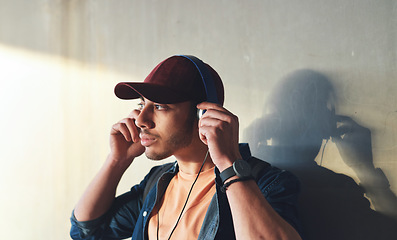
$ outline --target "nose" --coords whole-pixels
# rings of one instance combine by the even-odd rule
[[[135,122],[138,127],[142,129],[150,129],[154,128],[155,125],[153,121],[153,113],[148,106],[146,106],[141,109],[139,114]]]

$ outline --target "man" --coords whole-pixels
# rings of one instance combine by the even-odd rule
[[[238,143],[238,118],[222,106],[224,97],[222,81],[217,73],[211,67],[192,56],[172,56],[156,66],[143,83],[119,83],[115,89],[116,95],[122,99],[142,98],[138,108],[132,111],[129,116],[112,126],[110,137],[111,150],[102,168],[87,189],[73,211],[71,235],[73,239],[120,239],[132,237],[134,239],[300,239],[297,229],[296,204],[299,185],[295,177],[287,172],[272,167],[250,156],[249,151]],[[131,191],[115,198],[116,188],[123,174],[137,156],[144,153],[149,159],[160,160],[174,155],[176,162],[162,174],[157,183],[145,197],[145,188],[149,187],[157,168],[152,169],[141,183],[133,187]],[[197,116],[197,108],[206,111],[199,120]],[[207,101],[212,98],[216,95],[217,100],[212,102]]]

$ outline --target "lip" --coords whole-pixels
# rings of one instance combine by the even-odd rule
[[[156,138],[147,134],[142,134],[141,132],[140,137],[141,141],[141,145],[145,147],[148,147],[153,144],[156,140]]]

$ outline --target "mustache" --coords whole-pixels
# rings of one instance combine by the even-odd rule
[[[152,133],[145,129],[141,129],[140,134],[142,134],[155,137],[159,137],[161,136]]]

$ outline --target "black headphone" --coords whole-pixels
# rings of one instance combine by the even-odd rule
[[[196,67],[198,71],[200,74],[204,87],[206,94],[206,101],[208,102],[215,103],[219,104],[219,102],[215,85],[214,81],[210,72],[208,68],[203,61],[196,57],[191,55],[177,55],[183,57],[184,57],[191,61]],[[202,118],[201,117],[205,112],[205,110],[198,109],[197,114],[198,118]]]

